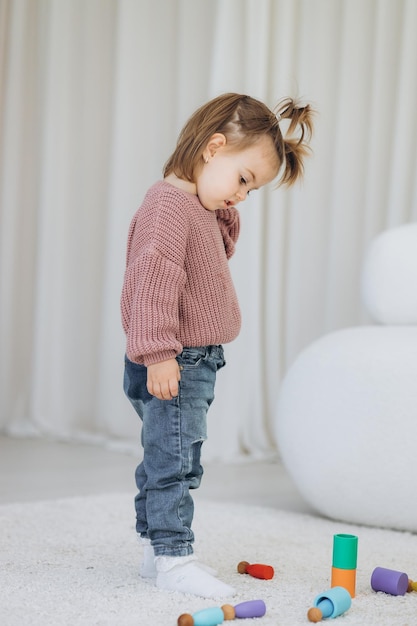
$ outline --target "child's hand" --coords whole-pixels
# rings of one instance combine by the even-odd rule
[[[180,371],[178,363],[175,359],[171,359],[164,361],[147,366],[147,388],[149,393],[161,400],[169,400],[178,395],[178,383],[180,379]]]

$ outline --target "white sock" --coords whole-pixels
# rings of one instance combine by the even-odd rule
[[[216,578],[202,569],[196,564],[194,555],[182,557],[172,557],[160,556],[155,558],[155,563],[157,571],[156,586],[160,589],[191,594],[207,598],[214,598],[229,597],[235,595],[236,591],[230,586],[220,581]]]
[[[138,534],[137,536],[143,548],[143,559],[139,571],[141,576],[145,578],[156,578],[157,574],[157,568],[156,570],[154,551],[148,538],[143,538]],[[209,566],[205,564],[200,562],[194,557],[196,565],[209,574],[213,576],[217,576],[217,571]]]
[[[157,573],[154,561],[154,551],[148,538],[143,538],[138,534],[137,536],[143,548],[143,559],[141,564],[139,570],[140,575],[145,578],[156,578]]]

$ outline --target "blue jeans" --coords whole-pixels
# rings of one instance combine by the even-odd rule
[[[125,358],[124,391],[143,422],[141,437],[144,453],[143,460],[136,469],[136,482],[139,492],[135,499],[137,533],[150,539],[156,556],[186,556],[193,552],[194,535],[191,528],[195,506],[189,490],[199,488],[203,472],[200,460],[202,443],[207,437],[207,412],[214,398],[214,389],[217,370],[225,365],[222,345],[193,348],[185,348],[177,358],[181,372],[178,397],[168,400],[161,400],[149,394],[146,387],[148,369]]]

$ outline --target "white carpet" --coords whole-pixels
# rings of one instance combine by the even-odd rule
[[[132,496],[128,494],[107,495],[36,503],[0,506],[0,623],[4,626],[67,626],[146,626],[176,626],[177,616],[226,603],[161,592],[137,576],[141,549],[135,539]],[[333,534],[340,532],[356,534],[359,538],[357,593],[350,610],[337,619],[341,625],[415,626],[417,622],[417,592],[395,597],[371,591],[369,580],[374,567],[379,566],[400,570],[417,579],[417,536],[407,533],[354,526],[265,508],[219,504],[197,500],[195,524],[197,554],[205,562],[217,568],[222,579],[238,588],[238,595],[227,601],[233,605],[246,600],[263,599],[268,607],[264,618],[237,620],[243,626],[294,626],[308,624],[306,614],[315,596],[329,588]],[[236,572],[236,566],[240,560],[274,565],[275,577],[265,582]]]

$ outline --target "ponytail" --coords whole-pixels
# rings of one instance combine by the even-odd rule
[[[286,98],[278,103],[274,111],[276,115],[278,122],[282,120],[291,120],[285,133],[282,133],[278,123],[276,126],[276,134],[274,142],[278,153],[281,157],[281,161],[283,165],[283,169],[278,181],[278,186],[283,185],[290,187],[304,175],[304,160],[311,152],[309,145],[313,132],[313,117],[314,113],[310,105],[300,106],[298,101],[291,98]]]

